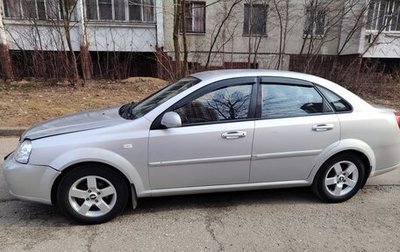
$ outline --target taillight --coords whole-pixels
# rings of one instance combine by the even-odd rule
[[[400,129],[400,112],[394,112],[396,119],[399,127]]]

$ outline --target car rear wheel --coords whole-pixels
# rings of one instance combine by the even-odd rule
[[[129,193],[127,184],[119,174],[103,166],[95,167],[86,165],[76,168],[68,173],[62,178],[58,187],[57,196],[57,202],[62,212],[69,217],[78,222],[86,224],[96,224],[106,222],[110,220],[120,213],[127,205]]]
[[[346,201],[355,195],[361,187],[365,177],[365,165],[359,157],[348,154],[336,156],[330,159],[322,165],[315,178],[312,187],[313,191],[318,197],[324,201],[334,203]]]

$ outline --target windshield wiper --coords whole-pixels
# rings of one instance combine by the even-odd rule
[[[121,106],[119,110],[119,115],[124,118],[127,119],[135,119],[136,117],[132,112],[132,111],[136,104],[135,102],[130,102],[132,103],[128,103]]]

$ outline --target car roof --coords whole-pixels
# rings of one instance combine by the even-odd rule
[[[251,69],[233,69],[231,70],[218,70],[208,71],[196,73],[191,75],[192,76],[199,79],[203,81],[209,82],[221,80],[225,79],[241,77],[264,76],[283,77],[304,80],[312,82],[316,82],[327,81],[320,77],[312,75],[301,73],[288,71],[276,70]]]
[[[204,85],[218,81],[226,79],[236,78],[243,77],[280,77],[296,79],[305,81],[317,84],[330,90],[337,94],[346,100],[350,102],[355,110],[372,107],[369,104],[359,97],[345,88],[329,80],[313,75],[302,73],[288,71],[276,70],[250,69],[237,69],[233,70],[220,70],[206,71],[197,73],[190,75],[201,80]]]

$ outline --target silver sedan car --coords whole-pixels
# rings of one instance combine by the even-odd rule
[[[342,202],[353,197],[369,177],[381,174],[400,167],[400,113],[384,108],[374,107],[344,88],[327,80],[315,76],[291,72],[256,70],[229,70],[197,73],[183,79],[165,88],[136,104],[132,103],[117,107],[79,113],[43,122],[29,129],[21,136],[18,148],[7,156],[3,168],[12,195],[20,199],[58,205],[64,214],[78,222],[94,224],[108,221],[121,212],[129,203],[135,208],[137,204],[137,198],[159,196],[286,187],[310,186],[317,196],[325,202]]]

